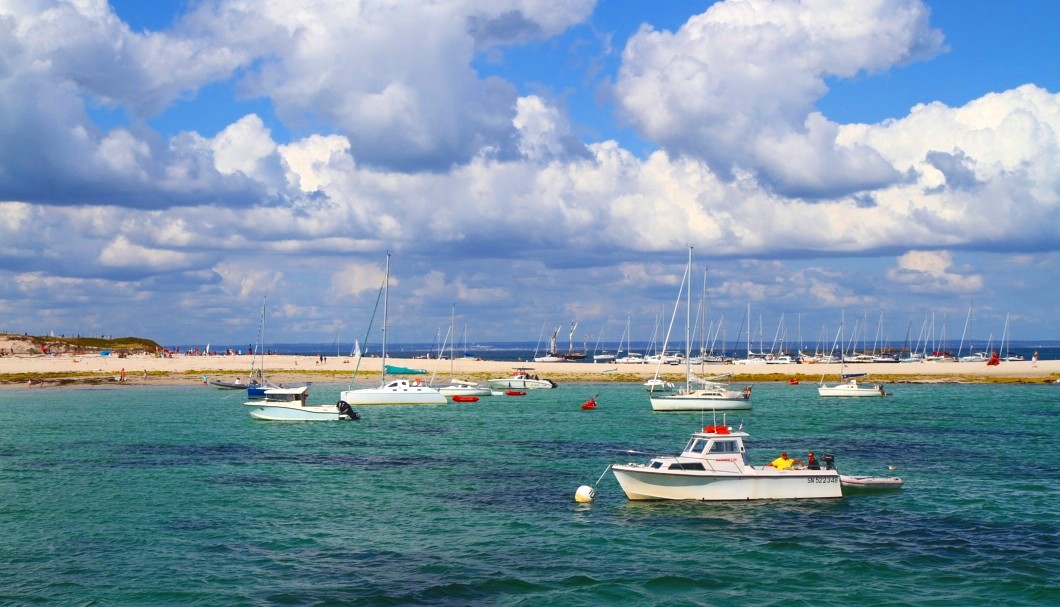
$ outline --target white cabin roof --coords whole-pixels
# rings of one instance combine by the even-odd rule
[[[308,386],[300,386],[302,387],[290,388],[270,388],[265,391],[265,396],[274,395],[300,395],[304,393],[308,390]]]

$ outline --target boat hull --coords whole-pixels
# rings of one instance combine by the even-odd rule
[[[834,470],[811,471],[807,470],[793,470],[766,472],[758,469],[756,474],[705,472],[677,472],[651,469],[645,466],[631,465],[612,465],[612,472],[628,499],[635,501],[650,500],[686,500],[707,501],[842,498],[842,490],[838,472]]]
[[[250,415],[256,419],[271,421],[336,421],[352,419],[348,416],[339,412],[337,407],[333,405],[327,406],[309,406],[274,404],[258,401],[244,403],[250,410]]]
[[[856,398],[863,397],[881,397],[886,396],[881,389],[874,387],[873,388],[858,386],[853,387],[841,384],[837,386],[820,386],[818,389],[819,395],[823,397],[852,397]]]
[[[491,389],[487,386],[447,386],[438,388],[438,392],[447,397],[464,396],[488,396],[492,394]]]
[[[679,394],[667,396],[650,397],[652,411],[698,411],[721,410],[752,410],[752,405],[750,399],[739,392],[735,392],[730,396],[724,396],[712,397],[693,394]]]
[[[376,388],[342,391],[339,398],[352,406],[383,405],[439,405],[448,403],[447,398],[436,390],[423,387],[410,387],[406,389],[393,389],[385,387]]]

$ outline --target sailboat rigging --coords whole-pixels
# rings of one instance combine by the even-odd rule
[[[340,402],[344,402],[352,406],[361,405],[412,404],[447,404],[447,399],[435,389],[428,387],[419,379],[411,381],[404,377],[387,381],[387,375],[424,375],[427,371],[387,365],[390,260],[391,254],[387,251],[383,288],[383,313],[381,358],[382,362],[381,377],[382,381],[380,386],[375,388],[351,389],[340,392]]]
[[[649,398],[653,411],[695,411],[718,410],[748,410],[752,408],[750,401],[751,386],[742,391],[732,390],[717,380],[729,378],[729,374],[710,378],[697,378],[693,376],[691,368],[691,306],[692,254],[693,248],[689,245],[688,262],[676,302],[679,306],[682,293],[686,293],[685,347],[684,357],[685,369],[685,386],[673,394],[657,395],[651,394]],[[685,285],[686,281],[688,287],[686,292]],[[655,378],[658,379],[658,369]],[[669,337],[669,330],[666,341]]]

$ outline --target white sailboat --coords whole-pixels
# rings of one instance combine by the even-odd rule
[[[652,394],[649,398],[653,411],[695,411],[718,410],[750,410],[752,406],[750,400],[751,386],[742,391],[731,390],[719,382],[697,378],[692,375],[690,357],[691,338],[690,333],[691,321],[690,302],[692,259],[692,247],[689,247],[688,263],[678,296],[678,304],[687,281],[688,287],[686,306],[685,364],[686,369],[685,386],[672,394]]]
[[[828,385],[824,383],[823,378],[818,388],[819,396],[824,397],[882,397],[887,395],[881,384],[862,385],[858,383],[857,378],[865,376],[865,373],[844,374],[846,356],[845,352],[840,351],[840,374],[841,382],[834,385]],[[840,333],[842,333],[843,321],[841,319]]]
[[[249,399],[266,398],[266,390],[281,387],[266,380],[264,373],[264,364],[265,360],[264,345],[265,317],[267,296],[263,296],[263,300],[258,339],[256,346],[256,352],[253,353],[250,373],[247,390]]]
[[[492,394],[492,390],[487,386],[480,385],[477,383],[462,379],[456,378],[454,370],[455,348],[455,304],[453,308],[451,324],[449,334],[454,335],[454,339],[450,343],[450,384],[438,388],[439,393],[446,397],[463,396],[461,397],[482,396],[488,396]]]
[[[626,355],[616,358],[614,362],[625,364],[645,364],[644,355],[630,351],[630,342],[631,338],[630,327],[630,319],[627,315],[627,322],[625,331],[619,345],[618,354],[625,352]],[[623,348],[623,342],[625,345]]]
[[[387,374],[411,375],[425,374],[427,371],[387,366],[388,298],[390,266],[390,256],[389,251],[386,256],[386,266],[384,284],[382,342],[382,384],[375,388],[353,389],[340,392],[340,404],[345,403],[351,406],[376,405],[431,404],[444,404],[448,402],[445,396],[418,379],[411,381],[405,377],[387,381]]]

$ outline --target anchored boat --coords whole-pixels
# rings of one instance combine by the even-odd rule
[[[841,498],[845,487],[901,487],[902,480],[896,477],[889,478],[854,476],[841,476],[831,455],[822,454],[823,467],[805,467],[797,464],[789,468],[779,469],[770,465],[754,466],[749,462],[744,441],[749,435],[745,432],[723,425],[712,425],[694,433],[680,455],[655,457],[647,463],[614,464],[609,467],[629,500],[697,500],[710,501],[733,500]]]
[[[341,401],[334,405],[311,405],[307,404],[308,392],[308,387],[303,386],[295,388],[278,388],[265,390],[265,400],[254,400],[243,403],[250,408],[250,415],[257,419],[273,421],[331,421],[360,419],[359,415],[345,402]]]

